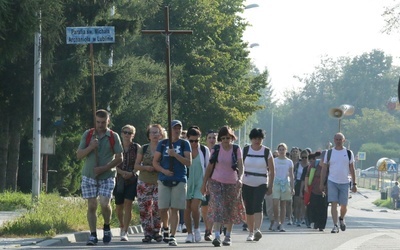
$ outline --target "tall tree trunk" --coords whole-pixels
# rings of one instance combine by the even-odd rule
[[[21,135],[21,119],[18,117],[13,117],[10,122],[9,139],[8,158],[8,162],[6,172],[6,189],[11,189],[9,190],[17,191],[17,182],[19,162],[20,145]]]
[[[9,116],[5,113],[0,120],[0,172],[0,192],[4,192],[5,191],[7,175],[6,176],[7,166],[8,147],[9,143]]]

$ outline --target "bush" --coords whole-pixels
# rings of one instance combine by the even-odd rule
[[[6,222],[0,229],[0,236],[41,236],[50,237],[58,234],[89,230],[86,216],[87,212],[87,201],[78,197],[62,197],[57,194],[41,194],[39,200],[36,204],[27,206],[31,203],[31,196],[26,194],[9,192],[11,193],[0,194],[0,200],[2,205],[9,208],[8,211],[11,211],[21,207],[28,209],[23,215],[13,220]],[[139,221],[138,209],[136,204],[133,209],[132,220],[132,225],[137,225]],[[115,206],[112,204],[113,214],[111,222],[111,226],[120,227],[115,212]],[[98,207],[97,216],[98,214],[97,227],[101,229],[104,222],[101,213],[100,207]]]

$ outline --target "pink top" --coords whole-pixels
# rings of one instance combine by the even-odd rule
[[[236,184],[238,180],[238,176],[237,171],[233,170],[232,167],[232,159],[233,145],[229,151],[224,150],[224,149],[221,145],[220,147],[218,157],[218,161],[215,165],[214,171],[211,177],[214,180],[224,184]],[[237,152],[237,157],[238,159],[242,159],[242,151],[240,147],[238,147]],[[211,150],[211,156],[214,152],[214,149]]]

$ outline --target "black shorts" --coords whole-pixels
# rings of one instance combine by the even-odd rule
[[[115,203],[116,205],[120,205],[123,204],[125,199],[127,200],[131,200],[133,201],[137,195],[136,182],[135,184],[131,184],[127,185],[124,186],[124,192],[122,193],[117,193],[116,190],[116,186],[114,189],[113,194],[115,199]]]
[[[201,201],[201,206],[208,206],[209,201],[210,199],[210,195],[206,195],[205,197],[206,199]]]

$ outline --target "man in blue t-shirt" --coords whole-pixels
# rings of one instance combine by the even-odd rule
[[[177,244],[175,237],[174,238],[179,220],[179,209],[185,209],[186,202],[187,178],[187,171],[186,166],[190,166],[192,162],[191,146],[187,140],[180,139],[182,128],[182,123],[178,120],[173,120],[171,123],[172,132],[171,139],[173,148],[169,148],[169,141],[168,139],[160,141],[154,154],[153,163],[154,168],[159,172],[158,181],[158,195],[159,197],[158,204],[161,220],[163,224],[164,238],[164,242],[168,243],[172,246],[176,246]],[[168,224],[171,224],[171,234],[169,235]]]

